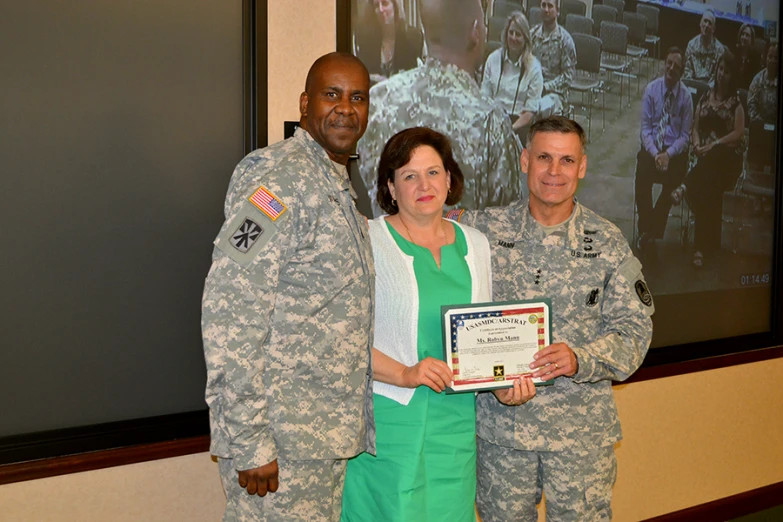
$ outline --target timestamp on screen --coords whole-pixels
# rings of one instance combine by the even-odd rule
[[[770,273],[755,273],[753,274],[746,274],[740,275],[740,286],[752,286],[770,284]]]

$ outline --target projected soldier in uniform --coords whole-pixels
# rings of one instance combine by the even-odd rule
[[[380,215],[381,210],[375,201],[375,184],[377,164],[384,146],[393,135],[404,129],[419,126],[429,127],[448,136],[452,142],[455,158],[465,177],[464,195],[461,204],[470,209],[511,203],[523,194],[518,161],[521,145],[504,111],[489,98],[482,94],[474,76],[477,69],[483,62],[486,28],[479,0],[424,0],[420,6],[428,52],[427,60],[414,70],[402,72],[371,89],[372,101],[367,132],[358,145],[361,175],[369,192],[374,215]]]

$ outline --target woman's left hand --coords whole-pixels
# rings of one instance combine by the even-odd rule
[[[523,404],[533,398],[537,392],[531,378],[526,376],[516,379],[512,387],[503,389],[493,390],[493,393],[500,402],[509,406],[515,406]]]

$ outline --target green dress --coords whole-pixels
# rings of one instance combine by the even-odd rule
[[[436,393],[426,386],[419,386],[407,406],[380,395],[374,395],[377,456],[364,453],[348,461],[343,501],[342,522],[414,521],[419,522],[472,522],[476,520],[474,507],[476,484],[475,402],[473,393],[454,394]],[[429,356],[442,359],[443,353],[440,307],[445,304],[465,304],[471,301],[471,278],[465,258],[467,246],[463,232],[456,226],[456,242],[442,247],[440,270],[429,250],[407,241],[386,223],[399,248],[414,259],[413,265],[419,293],[418,342],[417,346],[419,361]]]

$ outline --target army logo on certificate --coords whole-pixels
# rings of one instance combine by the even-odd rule
[[[502,365],[495,365],[497,366],[493,366],[494,380],[496,381],[500,381],[505,380],[504,370],[504,366]]]

